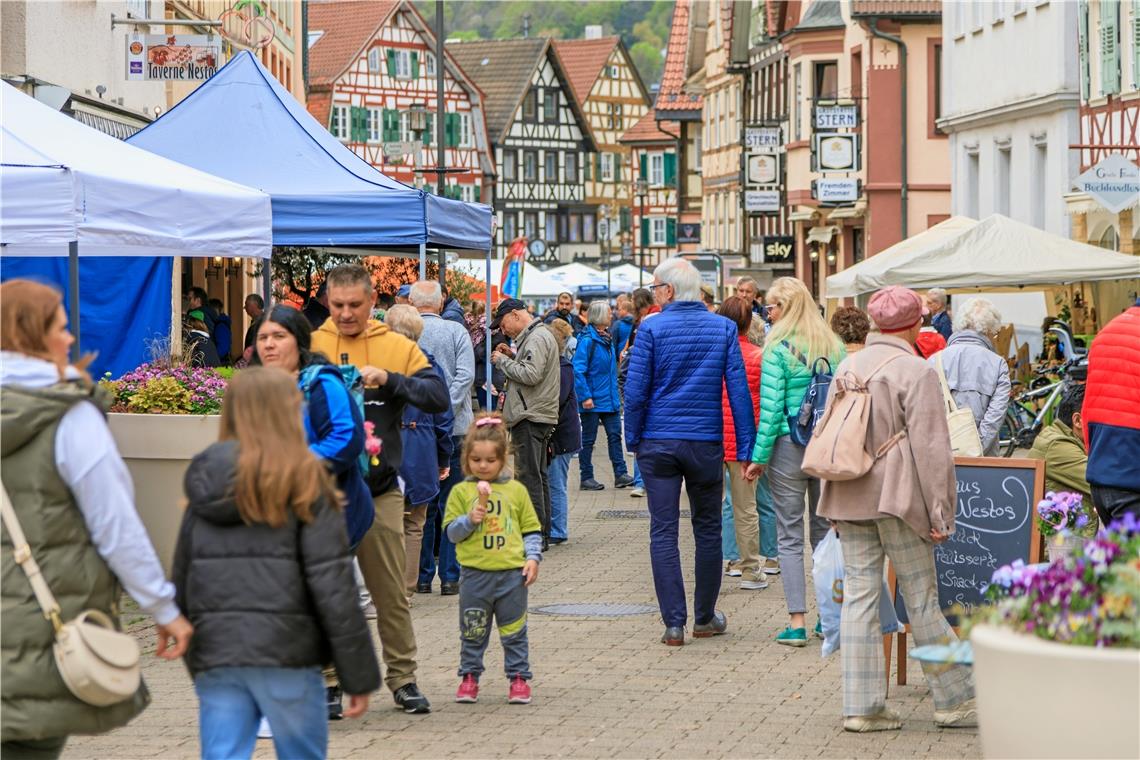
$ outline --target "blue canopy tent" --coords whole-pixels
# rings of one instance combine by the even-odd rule
[[[243,51],[171,110],[127,140],[131,144],[191,166],[268,193],[272,201],[273,245],[357,247],[403,253],[418,249],[422,272],[428,247],[485,251],[489,293],[492,240],[492,214],[489,205],[456,201],[425,193],[382,174],[334,137],[247,51]]]

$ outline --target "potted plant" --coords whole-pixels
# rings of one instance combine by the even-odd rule
[[[1083,758],[1140,757],[1140,732],[1136,723],[1140,710],[1140,521],[1129,514],[1084,543],[1081,552],[1041,565],[1027,566],[1019,562],[998,569],[985,593],[989,603],[975,609],[968,622],[974,660],[982,750],[985,757]],[[1088,720],[1073,721],[1074,709],[1087,711]]]
[[[108,420],[110,429],[134,482],[136,505],[164,568],[170,569],[182,514],[182,481],[191,458],[218,439],[222,398],[232,370],[228,368],[213,369],[189,366],[184,357],[172,356],[168,352],[162,357],[147,363],[115,380],[105,378],[100,383],[110,396],[112,404]]]
[[[1072,555],[1083,546],[1083,537],[1091,538],[1095,533],[1096,519],[1091,517],[1083,503],[1083,494],[1071,492],[1047,492],[1036,508],[1038,529],[1041,535],[1046,538],[1046,551],[1050,560]]]

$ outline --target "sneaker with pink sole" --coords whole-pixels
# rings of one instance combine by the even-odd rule
[[[529,704],[531,701],[531,689],[526,679],[516,675],[510,682],[508,702],[511,704]]]
[[[465,674],[456,693],[455,701],[458,703],[473,703],[477,702],[479,688],[477,679],[474,674]]]

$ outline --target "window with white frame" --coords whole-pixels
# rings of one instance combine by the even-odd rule
[[[368,69],[369,73],[381,73],[383,64],[382,48],[376,48],[372,48],[368,53]]]
[[[435,62],[436,60],[434,54],[428,52],[425,57],[426,64],[425,65],[426,76],[433,79],[436,75]]]
[[[397,50],[395,53],[395,77],[403,79],[409,79],[412,77],[411,56],[411,52],[407,50]]]
[[[459,112],[460,135],[459,138],[459,147],[465,148],[469,148],[473,146],[473,139],[471,115],[469,112]]]
[[[476,185],[470,184],[460,184],[460,196],[462,201],[467,202],[476,202]]]
[[[667,225],[665,217],[650,217],[650,246],[666,246]]]
[[[149,0],[127,0],[126,4],[127,8],[128,17],[135,18],[149,18]]]
[[[412,115],[406,111],[400,112],[400,142],[411,142],[417,138],[412,132]]]
[[[664,185],[664,153],[650,153],[648,156],[648,165],[649,175],[648,179],[651,186],[658,187]]]
[[[612,182],[614,178],[614,154],[604,152],[600,154],[600,174],[599,179],[604,182]]]
[[[330,131],[333,136],[342,141],[347,141],[349,134],[349,107],[346,105],[334,105],[331,111],[330,122]]]
[[[382,110],[377,108],[368,108],[368,134],[367,141],[373,143],[382,141]]]

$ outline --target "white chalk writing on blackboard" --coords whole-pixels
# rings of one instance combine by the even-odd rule
[[[1003,526],[998,528],[984,528],[966,521],[978,519],[999,520],[1003,518],[1018,520],[1018,510],[1012,505],[997,505],[992,498],[979,496],[978,483],[964,483],[959,480],[959,494],[963,485],[972,486],[968,491],[973,494],[965,499],[959,496],[956,518],[957,525],[986,533],[1001,534],[1018,532],[1025,524],[1029,517],[1031,510],[1023,510],[1016,525]],[[1031,501],[1025,485],[1019,477],[1009,476],[1002,481],[1002,490],[1007,496],[1018,500],[1018,504],[1027,504]],[[1011,482],[1020,493],[1015,493],[1010,488]]]

